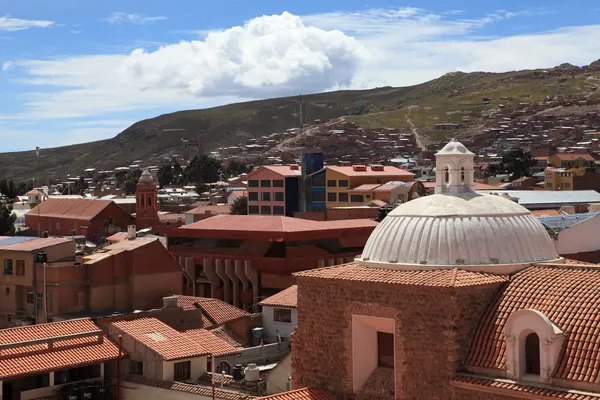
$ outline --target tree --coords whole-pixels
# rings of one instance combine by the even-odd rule
[[[137,181],[131,180],[133,179],[128,179],[125,183],[125,193],[128,195],[135,194],[136,192],[137,185]]]
[[[195,156],[189,166],[185,169],[184,174],[185,182],[215,182],[219,181],[222,170],[221,164],[218,160],[206,155]]]
[[[169,185],[173,182],[174,175],[173,174],[173,169],[170,163],[169,165],[164,165],[160,167],[157,175],[158,179],[159,186],[162,188],[163,187]]]
[[[503,155],[502,160],[502,165],[504,169],[511,177],[512,180],[517,179],[523,176],[529,176],[532,167],[534,166],[536,162],[531,153],[525,151],[521,149],[517,149],[508,152]]]
[[[209,186],[207,185],[202,181],[201,181],[196,184],[195,190],[198,195],[203,195],[201,194],[210,190]]]
[[[239,161],[235,160],[231,160],[228,164],[226,169],[225,170],[225,174],[228,178],[238,176],[244,173],[246,173],[250,172],[251,168],[245,164]]]
[[[12,205],[1,202],[0,205],[0,236],[14,236],[15,232],[15,228],[14,224],[16,219],[16,215],[12,211]]]
[[[247,212],[248,200],[247,196],[242,196],[238,198],[231,204],[230,209],[231,214],[236,215],[247,215]]]
[[[8,197],[8,185],[6,179],[2,179],[1,181],[0,179],[0,194],[2,194]]]

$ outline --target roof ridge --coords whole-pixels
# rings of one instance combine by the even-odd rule
[[[18,326],[14,327],[5,328],[0,330],[0,333],[4,332],[28,328],[41,328],[46,326],[51,325],[65,324],[74,322],[87,320],[93,323],[93,322],[90,317],[80,317],[82,318],[77,318],[60,321],[47,322],[47,323],[31,325]],[[98,330],[100,328],[96,326]]]

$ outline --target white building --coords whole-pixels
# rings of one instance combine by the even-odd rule
[[[297,305],[297,286],[294,285],[260,302],[259,305],[262,306],[263,332],[264,338],[267,343],[277,342],[279,339],[284,340],[289,340],[290,335],[295,331],[298,322]]]

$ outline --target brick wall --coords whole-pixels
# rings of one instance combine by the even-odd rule
[[[292,373],[295,388],[306,386],[314,386],[323,388],[339,395],[339,399],[352,399],[352,346],[351,314],[390,318],[395,319],[396,372],[396,399],[462,399],[450,385],[450,381],[459,367],[467,352],[473,328],[499,286],[473,287],[451,289],[357,282],[319,280],[298,276],[298,328],[293,338]]]

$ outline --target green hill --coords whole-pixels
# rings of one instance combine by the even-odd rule
[[[573,95],[583,98],[595,100],[600,98],[600,62],[584,67],[576,67],[566,64],[551,69],[497,73],[464,73],[460,72],[448,73],[437,79],[414,86],[398,88],[386,87],[367,90],[329,92],[303,96],[305,121],[346,116],[348,120],[365,127],[409,127],[409,118],[426,141],[445,139],[446,132],[433,130],[432,126],[437,123],[454,123],[471,119],[463,132],[468,133],[476,129],[486,112],[496,107],[513,105],[524,101],[533,103],[555,95]],[[33,151],[5,153],[0,154],[0,177],[13,177],[20,182],[36,176],[58,176],[63,180],[67,173],[79,174],[86,168],[108,169],[131,164],[133,160],[160,160],[163,156],[180,152],[182,140],[201,141],[205,150],[209,151],[220,146],[233,146],[248,139],[298,126],[299,97],[288,97],[227,105],[208,109],[181,111],[138,122],[111,139],[43,150],[37,162]],[[481,101],[486,98],[495,99],[489,102]]]

